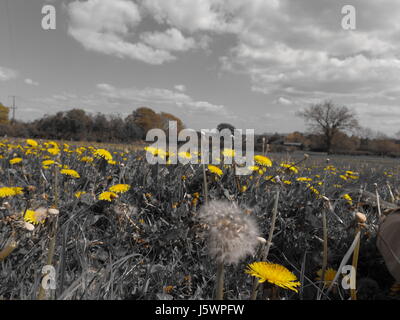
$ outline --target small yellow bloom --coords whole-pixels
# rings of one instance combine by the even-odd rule
[[[31,210],[27,209],[25,214],[24,216],[24,220],[27,222],[34,224],[39,224],[39,223],[43,224],[44,223],[46,218],[46,214],[42,212],[37,212],[33,210]]]
[[[81,198],[82,194],[83,195],[87,193],[84,191],[79,191],[74,194],[76,198],[79,198],[77,199]]]
[[[54,156],[59,154],[60,153],[60,149],[55,147],[47,149],[47,152]]]
[[[301,284],[297,279],[295,275],[282,265],[265,262],[256,262],[249,265],[245,271],[246,273],[259,278],[259,284],[267,281],[280,287],[298,292],[299,291],[295,288],[300,286]]]
[[[295,180],[302,182],[307,182],[312,181],[312,178],[302,177],[300,177]]]
[[[53,160],[44,160],[43,162],[42,160],[42,165],[43,167],[47,167],[55,163],[55,161]]]
[[[258,164],[262,166],[269,167],[273,166],[272,165],[272,161],[267,157],[261,155],[257,155],[255,156],[254,157],[254,161]]]
[[[324,279],[325,284],[328,288],[330,286],[336,275],[336,271],[334,269],[330,268],[329,268],[325,270]],[[322,279],[322,269],[321,269],[317,271],[318,278],[317,276],[316,280],[321,281]]]
[[[22,158],[16,157],[18,158],[14,158],[10,160],[9,159],[9,163],[12,165],[17,164],[22,162],[23,160]]]
[[[112,160],[113,158],[110,152],[105,149],[97,149],[94,153],[95,156],[98,157],[102,158],[108,161]]]
[[[347,202],[351,205],[353,204],[353,200],[349,194],[345,194],[342,196],[346,201],[347,199]]]
[[[224,149],[222,153],[225,156],[223,157],[232,158],[235,156],[235,150],[231,149]]]
[[[215,175],[221,176],[223,175],[223,171],[220,168],[213,165],[208,165],[208,170],[212,173],[217,174]]]
[[[30,147],[37,147],[38,145],[38,144],[35,140],[31,139],[27,139],[26,142]]]
[[[109,189],[109,191],[116,193],[124,193],[128,191],[131,187],[130,185],[126,184],[116,184],[118,185],[111,186]]]
[[[179,152],[178,155],[180,158],[189,159],[193,158],[192,157],[191,153],[187,152]]]
[[[70,169],[62,169],[60,172],[61,174],[73,177],[74,178],[80,178],[80,177],[79,173],[74,170]]]
[[[19,187],[0,187],[0,198],[11,197],[17,195],[23,194],[23,188]]]
[[[95,160],[91,157],[85,156],[80,159],[81,162],[90,163],[94,161]]]
[[[108,201],[110,202],[114,199],[118,197],[119,196],[115,193],[110,191],[106,191],[106,192],[101,193],[98,198],[100,200]]]
[[[287,163],[281,163],[280,166],[289,170],[297,174],[299,172],[298,168],[291,164]]]

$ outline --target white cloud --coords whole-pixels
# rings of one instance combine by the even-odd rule
[[[194,111],[220,112],[225,109],[223,105],[217,105],[204,101],[197,101],[188,95],[178,90],[174,91],[169,89],[155,88],[148,87],[143,89],[133,88],[127,88],[119,89],[106,83],[97,84],[97,88],[100,89],[100,94],[111,99],[117,99],[139,103],[148,103],[151,105],[165,105],[182,107]]]
[[[155,48],[170,51],[186,51],[195,47],[195,42],[193,38],[185,38],[179,30],[175,28],[170,28],[163,32],[146,32],[141,34],[140,37],[142,41],[151,46]]]
[[[140,23],[141,19],[140,13],[136,4],[130,1],[124,0],[89,0],[85,2],[74,1],[67,5],[69,17],[69,22],[68,33],[79,42],[87,49],[115,56],[122,58],[127,57],[145,62],[151,64],[161,64],[167,61],[171,61],[176,58],[167,51],[153,48],[140,42],[136,43],[129,42],[127,39],[134,33],[134,28]]]
[[[175,85],[174,88],[179,91],[182,92],[186,91],[186,86],[181,84],[177,85]]]
[[[284,97],[279,97],[277,101],[278,104],[288,106],[288,105],[292,105],[293,104],[293,100],[292,102],[291,100]]]
[[[13,79],[17,77],[17,72],[11,69],[3,67],[0,66],[0,81],[7,81]]]
[[[240,26],[239,21],[234,18],[234,16],[230,15],[229,4],[227,3],[234,3],[234,1],[212,0],[154,0],[143,0],[143,5],[154,17],[159,23],[166,23],[173,26],[191,32],[200,31],[233,32],[239,30]]]
[[[38,82],[31,80],[33,79],[27,78],[23,80],[25,81],[24,82],[29,85],[34,86],[38,86],[39,84]]]

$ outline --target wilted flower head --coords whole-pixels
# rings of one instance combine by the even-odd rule
[[[256,223],[250,216],[246,216],[240,209],[226,202],[220,201],[212,201],[200,211],[200,218],[209,228],[209,233],[208,244],[210,256],[215,259],[220,263],[235,264],[248,255],[253,253],[258,243],[258,238],[259,232]]]

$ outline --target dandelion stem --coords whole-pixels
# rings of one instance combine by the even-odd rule
[[[4,260],[17,248],[18,244],[15,240],[13,236],[12,239],[8,241],[6,245],[0,252],[0,261],[2,261]]]
[[[217,266],[216,283],[216,293],[215,300],[223,300],[224,286],[224,264],[223,262],[219,262]]]
[[[203,162],[202,166],[203,170],[203,179],[204,193],[205,205],[208,205],[208,185],[206,172],[205,165]]]
[[[356,282],[356,277],[358,261],[360,246],[360,237],[358,237],[355,248],[353,254],[352,264],[354,272],[354,285]],[[356,287],[350,289],[351,296],[351,300],[357,300]],[[361,228],[359,224],[356,229],[356,236],[360,233],[361,235]]]
[[[279,189],[277,189],[272,214],[271,222],[267,244],[265,249],[264,251],[264,246],[263,244],[260,260],[263,261],[267,259],[269,252],[270,248],[272,244],[273,235],[275,227],[276,219],[278,210],[279,194]],[[253,285],[251,296],[251,300],[255,300],[256,298],[259,287],[261,287],[261,291],[263,288],[263,284],[260,285],[257,280],[254,280]]]

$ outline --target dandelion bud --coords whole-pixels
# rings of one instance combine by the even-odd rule
[[[261,237],[257,237],[257,239],[261,244],[265,244],[267,242],[265,238]]]
[[[52,215],[58,215],[59,214],[59,210],[54,208],[50,208],[49,210],[48,208],[48,213]]]
[[[250,216],[246,215],[238,208],[226,202],[218,201],[211,201],[207,206],[203,207],[200,213],[200,219],[209,227],[208,248],[211,257],[215,259],[220,263],[235,264],[248,255],[253,254],[259,240],[257,238],[259,232],[256,223]]]
[[[35,229],[34,225],[28,222],[24,222],[24,228],[29,231],[33,231]]]
[[[358,223],[365,223],[367,220],[366,215],[362,213],[358,212],[356,212],[355,215],[355,217]]]

